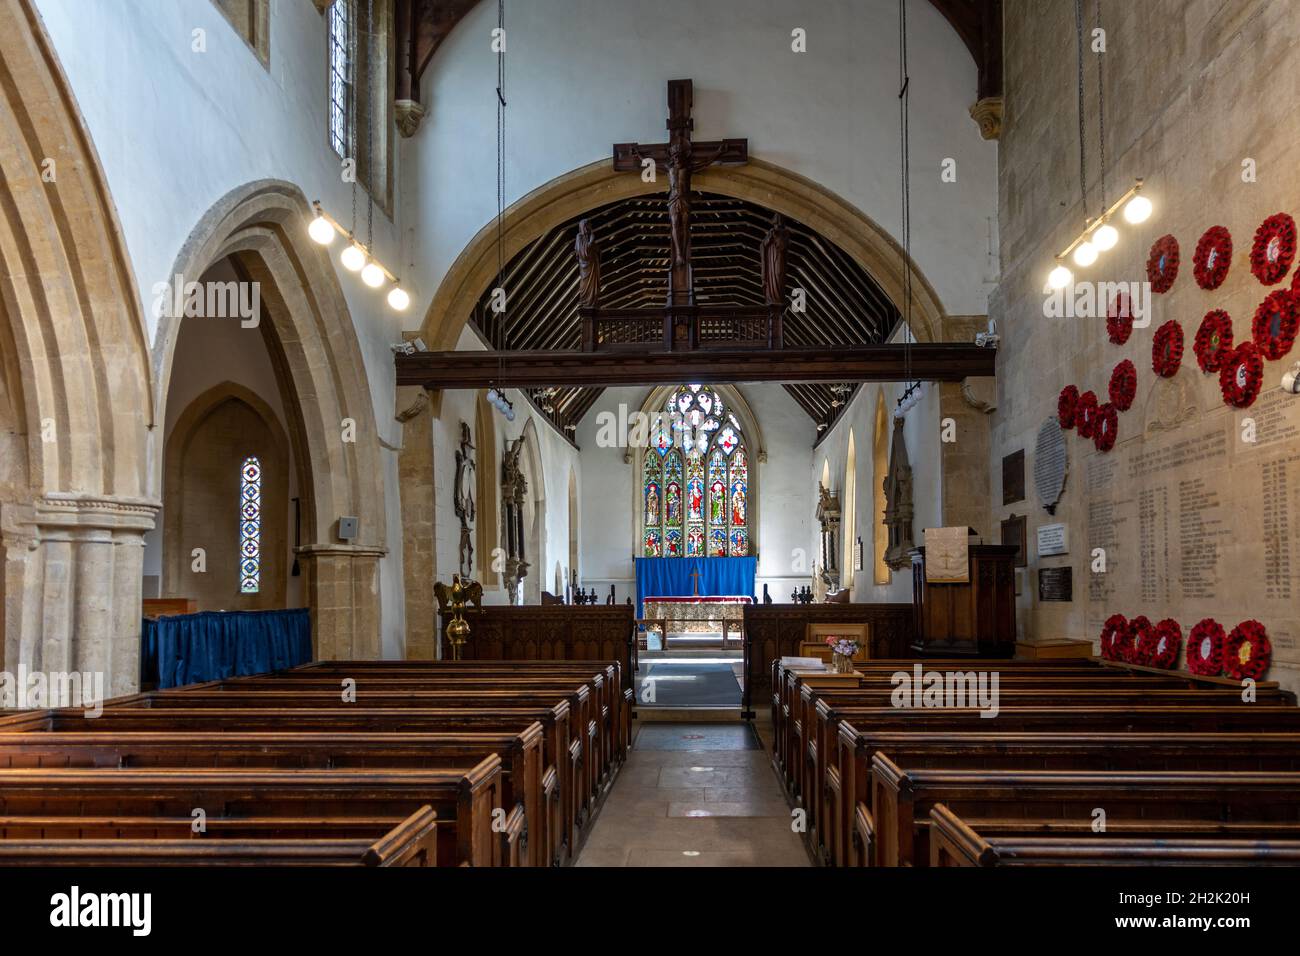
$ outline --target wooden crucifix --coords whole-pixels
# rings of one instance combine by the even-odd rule
[[[698,583],[701,573],[698,567],[693,570],[689,576],[693,579],[693,596],[696,597],[700,596],[698,589]]]
[[[748,161],[747,139],[693,142],[691,136],[693,129],[692,108],[693,88],[691,79],[681,79],[668,82],[668,142],[659,144],[620,143],[613,146],[613,162],[615,170],[641,172],[652,164],[656,172],[666,172],[668,177],[671,251],[668,306],[694,306],[689,229],[691,182],[692,174],[714,164],[742,164]]]

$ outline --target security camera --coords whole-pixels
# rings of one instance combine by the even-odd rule
[[[1300,362],[1297,362],[1282,376],[1281,385],[1282,390],[1291,394],[1300,394]]]

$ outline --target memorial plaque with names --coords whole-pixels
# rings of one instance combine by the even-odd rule
[[[1017,516],[1013,514],[1001,522],[1001,545],[1016,545],[1018,550],[1014,560],[1014,566],[1018,568],[1028,567],[1027,536],[1027,521],[1026,516]]]
[[[1039,602],[1069,602],[1073,601],[1072,590],[1072,567],[1068,566],[1039,569],[1038,588]]]
[[[1040,501],[1048,514],[1054,514],[1064,488],[1068,466],[1067,449],[1065,436],[1058,420],[1054,417],[1045,421],[1040,427],[1037,437],[1033,472],[1036,490]]]
[[[1023,501],[1025,496],[1025,451],[1021,449],[1003,457],[1002,464],[1002,482],[1003,504],[1006,505]]]
[[[1037,551],[1039,557],[1068,554],[1068,537],[1066,525],[1061,523],[1040,526],[1036,529]]]

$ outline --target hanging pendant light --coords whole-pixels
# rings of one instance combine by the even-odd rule
[[[404,311],[409,307],[410,299],[408,293],[399,286],[396,286],[388,292],[387,301],[390,307],[396,311]]]
[[[361,278],[366,285],[372,288],[380,288],[384,283],[386,278],[383,269],[375,262],[371,261],[362,269]]]
[[[358,272],[363,268],[366,262],[366,258],[364,253],[358,245],[352,243],[344,249],[340,256],[340,261],[344,268],[352,272]]]

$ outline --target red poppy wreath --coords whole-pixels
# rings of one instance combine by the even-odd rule
[[[1171,288],[1177,276],[1180,262],[1180,253],[1177,241],[1171,233],[1157,239],[1151,248],[1147,264],[1147,276],[1154,293],[1165,293]]]
[[[1117,643],[1126,633],[1128,629],[1128,622],[1124,615],[1117,613],[1109,617],[1105,622],[1100,635],[1100,651],[1102,659],[1111,660],[1120,660]]]
[[[1116,365],[1112,372],[1108,387],[1108,392],[1111,402],[1118,411],[1128,411],[1135,397],[1137,380],[1136,369],[1132,361],[1125,359]]]
[[[1095,393],[1091,391],[1086,391],[1079,396],[1075,414],[1075,427],[1079,436],[1086,439],[1092,439],[1097,416],[1098,402]]]
[[[1141,649],[1144,645],[1150,643],[1150,635],[1154,630],[1154,626],[1146,616],[1140,615],[1130,620],[1127,632],[1126,640],[1123,645],[1124,659],[1130,663],[1139,664],[1147,663],[1143,657]]]
[[[1236,348],[1225,360],[1219,371],[1220,387],[1225,403],[1235,408],[1247,408],[1253,404],[1261,389],[1263,378],[1263,363],[1258,350],[1253,342],[1245,342]]]
[[[1129,294],[1121,291],[1110,304],[1107,311],[1107,331],[1110,342],[1117,345],[1122,345],[1126,343],[1131,335],[1133,327],[1132,303]]]
[[[1194,255],[1194,275],[1197,283],[1203,290],[1216,290],[1225,280],[1231,263],[1232,249],[1232,239],[1228,229],[1216,224],[1206,231],[1199,240]]]
[[[1076,423],[1077,408],[1080,396],[1077,387],[1073,385],[1067,385],[1058,396],[1058,406],[1057,411],[1059,424],[1064,429],[1072,429]]]
[[[1186,656],[1188,669],[1192,674],[1218,676],[1222,670],[1225,633],[1221,625],[1212,618],[1206,618],[1194,626],[1188,638]]]
[[[1093,438],[1094,444],[1098,451],[1107,452],[1113,448],[1117,437],[1118,417],[1115,405],[1109,401],[1098,406],[1093,429]]]
[[[1206,373],[1218,371],[1233,351],[1233,332],[1231,318],[1225,310],[1212,310],[1205,315],[1197,331],[1194,341],[1194,350],[1199,368]]]
[[[1296,227],[1294,219],[1289,215],[1281,212],[1268,217],[1256,231],[1250,255],[1252,273],[1265,285],[1274,285],[1283,278],[1291,266],[1296,250]]]
[[[1273,360],[1281,359],[1289,352],[1295,340],[1300,319],[1297,308],[1296,294],[1288,290],[1278,290],[1268,295],[1257,309],[1252,324],[1252,336],[1264,359]]]
[[[1175,620],[1168,618],[1162,620],[1143,637],[1143,643],[1139,646],[1138,651],[1142,663],[1169,670],[1176,663],[1182,642],[1182,629]]]
[[[1223,645],[1223,670],[1227,676],[1240,680],[1246,678],[1258,680],[1267,672],[1271,661],[1271,644],[1261,623],[1252,619],[1241,623],[1232,630]]]
[[[1160,326],[1155,335],[1152,348],[1152,369],[1159,376],[1169,378],[1176,374],[1180,366],[1184,348],[1184,340],[1182,328],[1176,320],[1169,320]]]

